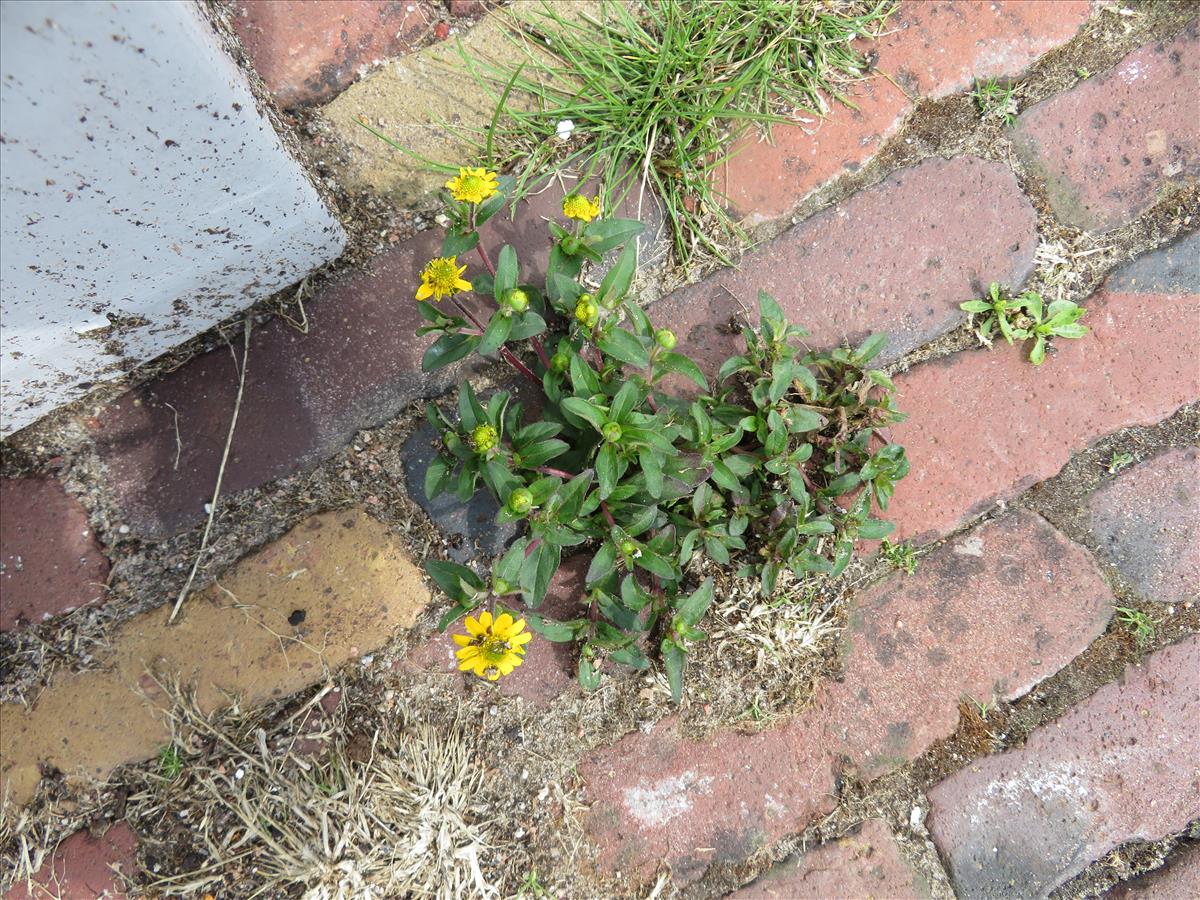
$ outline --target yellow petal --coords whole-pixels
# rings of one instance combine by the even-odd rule
[[[514,624],[512,630],[514,634],[521,632],[526,628],[526,622],[523,618],[519,618]]]
[[[466,271],[467,267],[468,266],[464,265],[457,268],[457,275],[460,276]]]
[[[490,629],[493,623],[493,617],[491,612],[484,610],[479,617],[479,625],[481,625],[483,630]]]
[[[454,286],[456,290],[465,291],[473,291],[473,286],[470,282],[458,277],[455,281]]]
[[[513,618],[509,613],[505,612],[496,618],[493,630],[496,633],[506,637],[513,623]]]
[[[470,670],[476,667],[477,663],[476,659],[465,659],[459,662],[458,669],[461,671],[465,671]]]
[[[456,657],[463,660],[472,659],[479,654],[479,649],[475,646],[467,646],[455,651]]]
[[[467,635],[454,634],[452,637],[453,641],[461,647],[467,647],[471,642],[471,637]]]
[[[509,638],[509,642],[519,647],[527,643],[532,640],[533,635],[528,632],[525,632],[513,635]]]
[[[468,616],[465,620],[464,624],[468,632],[473,636],[477,636],[483,633],[487,628],[472,616]]]
[[[416,299],[419,301],[427,299],[433,292],[431,286],[427,283],[423,283],[417,291],[416,294]]]
[[[489,681],[495,681],[499,679],[502,674],[499,669],[494,668],[486,673],[486,676]]]

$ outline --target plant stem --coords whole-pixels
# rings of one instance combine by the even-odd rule
[[[505,347],[501,346],[499,350],[502,357],[515,369],[527,377],[536,384],[540,386],[542,382],[524,363]],[[456,306],[482,333],[486,330],[475,315],[468,310],[457,298],[451,297]]]
[[[549,371],[551,367],[549,358],[540,340],[536,336],[532,336],[529,340],[543,365]],[[476,247],[478,253],[485,267],[494,280],[496,276],[496,270],[491,260],[482,243],[478,243]]]
[[[563,470],[547,466],[534,467],[534,471],[551,476],[561,477],[569,480],[577,476]]]
[[[606,501],[601,500],[599,506],[607,522],[611,527],[615,527],[616,523],[607,505]]]

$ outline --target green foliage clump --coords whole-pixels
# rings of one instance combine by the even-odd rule
[[[1046,306],[1040,294],[1029,290],[1016,297],[1003,296],[999,283],[990,284],[988,299],[967,301],[959,305],[963,310],[983,318],[975,333],[982,344],[991,347],[993,335],[997,330],[1010,345],[1016,340],[1034,340],[1028,359],[1035,365],[1041,365],[1044,360],[1048,342],[1051,338],[1078,339],[1087,334],[1089,329],[1077,321],[1086,313],[1086,309],[1069,300],[1056,300]]]
[[[598,685],[602,660],[647,670],[656,650],[678,701],[689,647],[706,636],[701,623],[714,598],[715,580],[705,576],[701,555],[746,577],[758,577],[763,596],[772,596],[782,576],[838,575],[849,564],[856,540],[884,538],[893,527],[873,514],[887,509],[896,482],[909,471],[904,449],[888,440],[886,427],[904,417],[894,407],[892,381],[869,363],[884,348],[885,336],[874,334],[857,347],[815,351],[797,346],[806,332],[787,322],[778,304],[764,292],[759,295],[759,324],[742,328],[744,351],[722,364],[713,385],[694,361],[678,351],[676,335],[656,325],[629,296],[636,266],[634,239],[643,227],[633,220],[602,218],[549,227],[553,242],[544,286],[526,282],[515,249],[501,247],[495,267],[479,244],[477,216],[450,201],[453,226],[442,249],[445,255],[476,247],[488,271],[468,274],[476,301],[451,298],[458,315],[427,301],[419,305],[434,341],[424,356],[427,371],[474,353],[499,353],[541,389],[545,406],[531,418],[506,390],[483,399],[464,381],[454,411],[427,406],[428,419],[441,436],[441,453],[428,467],[424,488],[429,497],[448,492],[466,503],[481,487],[496,497],[501,523],[523,522],[525,531],[493,565],[489,579],[453,562],[430,561],[428,572],[456,603],[441,622],[443,628],[482,604],[518,595],[530,610],[540,606],[565,552],[589,552],[584,613],[565,622],[527,615],[530,626],[546,638],[578,645],[578,678],[586,689]],[[625,245],[594,289],[583,284],[584,268]],[[505,302],[520,290],[523,303]],[[525,341],[535,353],[519,355]]]

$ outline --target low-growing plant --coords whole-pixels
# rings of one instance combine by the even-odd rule
[[[1135,458],[1132,453],[1124,452],[1114,452],[1111,457],[1107,467],[1108,474],[1115,474],[1124,468],[1133,463]]]
[[[806,332],[788,322],[774,298],[759,292],[759,324],[742,328],[744,351],[721,365],[714,382],[678,348],[675,333],[655,325],[631,297],[640,222],[603,217],[600,201],[572,194],[562,201],[569,227],[550,222],[551,248],[544,285],[530,283],[513,247],[501,247],[495,261],[480,242],[479,226],[500,209],[508,182],[480,169],[465,169],[447,184],[447,220],[451,223],[439,257],[426,266],[416,295],[426,324],[419,332],[434,338],[422,361],[429,372],[473,354],[498,354],[541,391],[544,407],[531,418],[508,390],[482,398],[464,381],[454,414],[429,403],[426,417],[441,436],[441,451],[428,467],[424,488],[430,498],[449,492],[465,503],[482,487],[496,498],[501,523],[523,523],[524,531],[483,577],[466,566],[438,560],[427,562],[428,573],[456,603],[440,621],[443,629],[465,615],[468,635],[458,635],[460,666],[494,680],[522,662],[524,621],[502,605],[519,597],[530,610],[540,606],[565,553],[590,552],[583,608],[577,617],[558,622],[529,613],[528,624],[548,640],[576,643],[580,684],[596,688],[603,660],[646,670],[656,649],[676,701],[681,697],[685,661],[713,598],[715,584],[700,556],[760,582],[763,596],[772,596],[782,576],[838,575],[849,564],[856,540],[884,538],[893,527],[873,514],[887,507],[897,481],[909,471],[904,449],[888,440],[886,427],[903,418],[893,404],[893,383],[869,363],[885,347],[884,335],[872,335],[854,349],[810,350],[799,345]],[[624,246],[594,288],[585,284],[584,269]],[[475,250],[484,271],[469,273],[458,256]]]
[[[1154,637],[1155,629],[1152,621],[1147,614],[1134,608],[1117,606],[1113,608],[1117,613],[1118,623],[1133,635],[1139,645],[1147,643]]]
[[[977,82],[971,94],[984,118],[1000,118],[1007,127],[1014,124],[1019,111],[1015,95],[1017,90],[1013,86],[1002,83],[995,78],[990,78],[984,82]]]
[[[882,556],[894,567],[910,575],[914,574],[918,564],[915,548],[906,543],[893,544],[885,538],[882,542],[880,550]]]
[[[1086,309],[1069,300],[1054,300],[1046,307],[1040,294],[1029,290],[1015,297],[1004,295],[999,284],[994,282],[990,286],[988,299],[967,301],[960,304],[962,310],[983,318],[974,331],[981,343],[990,348],[994,334],[997,330],[1010,345],[1016,340],[1034,340],[1028,359],[1035,365],[1042,365],[1048,344],[1052,338],[1077,339],[1087,334],[1089,329],[1077,321],[1086,313]]]
[[[174,781],[182,774],[184,767],[184,759],[178,747],[173,744],[167,744],[160,747],[157,757],[158,772],[161,777],[168,781]]]

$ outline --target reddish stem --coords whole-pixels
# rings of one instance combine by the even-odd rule
[[[551,368],[549,358],[540,340],[536,336],[528,338],[544,367],[548,370]],[[496,274],[496,270],[489,256],[481,243],[475,247],[485,267],[495,280]]]
[[[615,527],[616,523],[605,501],[601,500],[599,506],[607,522],[611,527]]]
[[[499,350],[502,357],[515,369],[540,386],[542,382],[524,363],[505,347],[501,346]],[[456,298],[451,298],[457,307],[482,333],[486,330],[476,316],[472,313]]]
[[[546,466],[534,467],[534,471],[552,476],[561,477],[569,480],[575,477],[573,474],[557,468]]]

